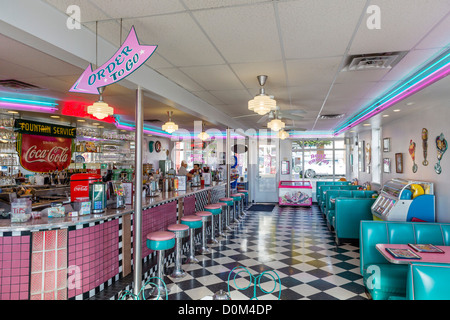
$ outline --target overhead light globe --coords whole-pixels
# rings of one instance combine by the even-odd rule
[[[209,134],[204,131],[202,132],[198,135],[198,139],[199,138],[203,141],[208,140],[210,138]]]
[[[273,131],[279,131],[285,127],[285,123],[279,119],[272,119],[267,125],[267,127],[271,129]]]
[[[98,101],[93,104],[94,105],[88,106],[87,112],[97,118],[101,120],[105,118],[114,114],[114,109],[111,107],[106,103],[102,101]]]
[[[170,134],[178,130],[178,125],[176,125],[173,121],[172,123],[171,117],[173,113],[172,111],[168,111],[169,121],[167,122],[161,127],[162,129]]]
[[[278,133],[278,137],[282,140],[283,140],[289,137],[289,133],[284,130],[280,130]]]
[[[276,109],[276,100],[265,94],[264,85],[267,79],[267,76],[263,75],[261,75],[257,77],[257,78],[260,85],[260,93],[251,100],[248,103],[248,109],[257,113],[260,115],[264,115],[271,111]]]

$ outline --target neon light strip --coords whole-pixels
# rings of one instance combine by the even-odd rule
[[[14,103],[4,102],[0,102],[0,107],[4,107],[7,108],[24,110],[29,111],[38,111],[53,112],[57,110],[57,108],[41,106],[33,105],[29,105]]]
[[[57,103],[47,102],[33,100],[29,100],[12,98],[0,97],[0,100],[8,102],[23,103],[28,104],[41,106],[45,106],[54,107],[58,105]]]
[[[448,69],[450,65],[448,62],[440,68],[425,76],[413,84],[410,83],[422,75],[427,71],[436,66],[443,61],[449,57],[450,57],[450,53],[449,53],[421,71],[402,85],[395,89],[372,105],[368,108],[340,126],[339,126],[335,132],[335,135],[349,128],[358,124],[364,120],[370,115],[372,116],[382,111],[387,108],[386,104],[394,99],[398,102],[399,101],[411,95],[411,92],[418,92],[413,87],[417,85],[422,89],[424,85],[420,85],[421,82],[426,80],[430,77],[434,78],[430,81],[425,81],[428,85],[439,80],[444,77],[450,72]],[[407,88],[402,91],[397,95],[389,99],[388,99],[389,97],[393,95],[398,91],[409,84],[412,84]],[[403,97],[400,99],[398,99],[399,95]],[[380,104],[384,100],[388,100]],[[389,106],[393,104],[390,102]],[[360,116],[360,118],[356,117]]]

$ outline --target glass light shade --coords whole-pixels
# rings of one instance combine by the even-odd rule
[[[163,130],[169,133],[172,133],[178,130],[178,124],[177,126],[174,122],[168,121],[170,122],[166,122],[162,127],[162,131]]]
[[[280,130],[278,133],[278,137],[282,140],[283,140],[289,137],[289,133],[283,130]]]
[[[285,127],[285,123],[278,119],[274,119],[270,121],[267,126],[273,131],[278,131],[284,128]]]
[[[93,104],[94,105],[88,106],[87,112],[100,120],[105,118],[114,114],[114,109],[111,107],[106,103],[102,101],[98,101]]]
[[[276,109],[276,100],[270,98],[269,96],[265,95],[258,95],[253,99],[248,102],[248,109],[253,111],[259,114],[260,115],[264,115],[271,111]]]
[[[198,135],[198,139],[199,138],[203,141],[204,141],[210,138],[209,134],[207,134],[207,133],[203,131],[204,132],[202,132]]]

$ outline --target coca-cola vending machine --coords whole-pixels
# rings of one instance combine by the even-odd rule
[[[78,173],[80,174],[75,174],[71,176],[70,180],[70,184],[71,200],[73,202],[80,198],[89,198],[89,184],[96,182],[102,182],[102,176],[98,174],[86,173]]]

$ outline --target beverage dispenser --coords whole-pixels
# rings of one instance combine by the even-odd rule
[[[84,173],[78,173],[80,174],[75,174],[71,176],[70,181],[70,186],[71,202],[75,202],[79,198],[84,198],[89,197],[89,185],[95,182],[102,182],[102,176],[98,174]]]

